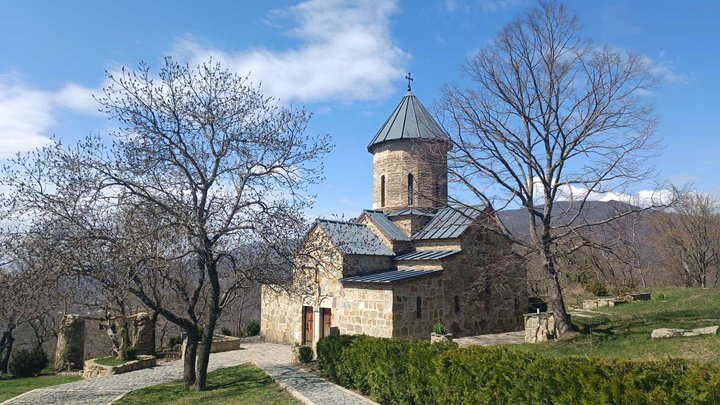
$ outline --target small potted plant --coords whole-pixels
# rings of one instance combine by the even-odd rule
[[[431,343],[444,342],[452,342],[452,334],[448,333],[444,326],[440,323],[436,323],[433,328],[433,332],[431,334]]]

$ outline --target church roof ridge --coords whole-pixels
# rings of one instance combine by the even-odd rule
[[[421,139],[430,140],[449,141],[449,136],[439,125],[411,90],[408,90],[406,94],[387,119],[368,146],[370,153],[374,147],[380,144],[388,141],[410,139]]]

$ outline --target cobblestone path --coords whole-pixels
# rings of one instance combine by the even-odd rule
[[[211,354],[209,371],[246,363],[253,363],[260,367],[278,383],[303,402],[307,404],[328,405],[369,405],[373,402],[325,380],[291,366],[292,352],[290,346],[258,342],[243,343],[243,350]],[[181,379],[182,375],[182,362],[178,360],[159,365],[155,367],[122,374],[79,381],[36,390],[27,393],[4,402],[0,405],[40,404],[44,405],[67,404],[90,405],[104,405],[131,391],[150,386]]]

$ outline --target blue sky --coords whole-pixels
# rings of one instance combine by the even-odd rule
[[[3,1],[0,17],[0,157],[41,145],[52,135],[71,142],[91,132],[107,132],[111,124],[99,113],[92,97],[103,86],[104,72],[145,61],[156,67],[167,54],[192,63],[214,56],[227,66],[262,83],[265,92],[280,98],[286,104],[303,105],[315,113],[308,131],[331,134],[336,148],[326,159],[326,181],[314,191],[319,195],[313,215],[345,214],[350,217],[371,206],[371,156],[365,147],[405,92],[404,74],[410,70],[415,78],[412,90],[428,108],[436,101],[443,83],[462,81],[460,67],[465,59],[487,44],[501,27],[536,2],[520,0],[348,1],[146,1],[101,2],[95,1]],[[657,133],[664,145],[655,163],[662,177],[677,183],[691,182],[702,191],[720,193],[720,133],[715,122],[720,116],[720,79],[720,1],[626,1],[566,1],[582,22],[584,35],[600,45],[635,51],[648,57],[663,85],[652,95],[660,121]]]

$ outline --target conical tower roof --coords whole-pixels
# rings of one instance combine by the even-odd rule
[[[420,101],[408,90],[407,94],[403,97],[398,105],[390,115],[368,146],[368,150],[372,153],[374,147],[385,142],[408,139],[425,139],[432,140],[449,141],[449,136],[440,127]]]

